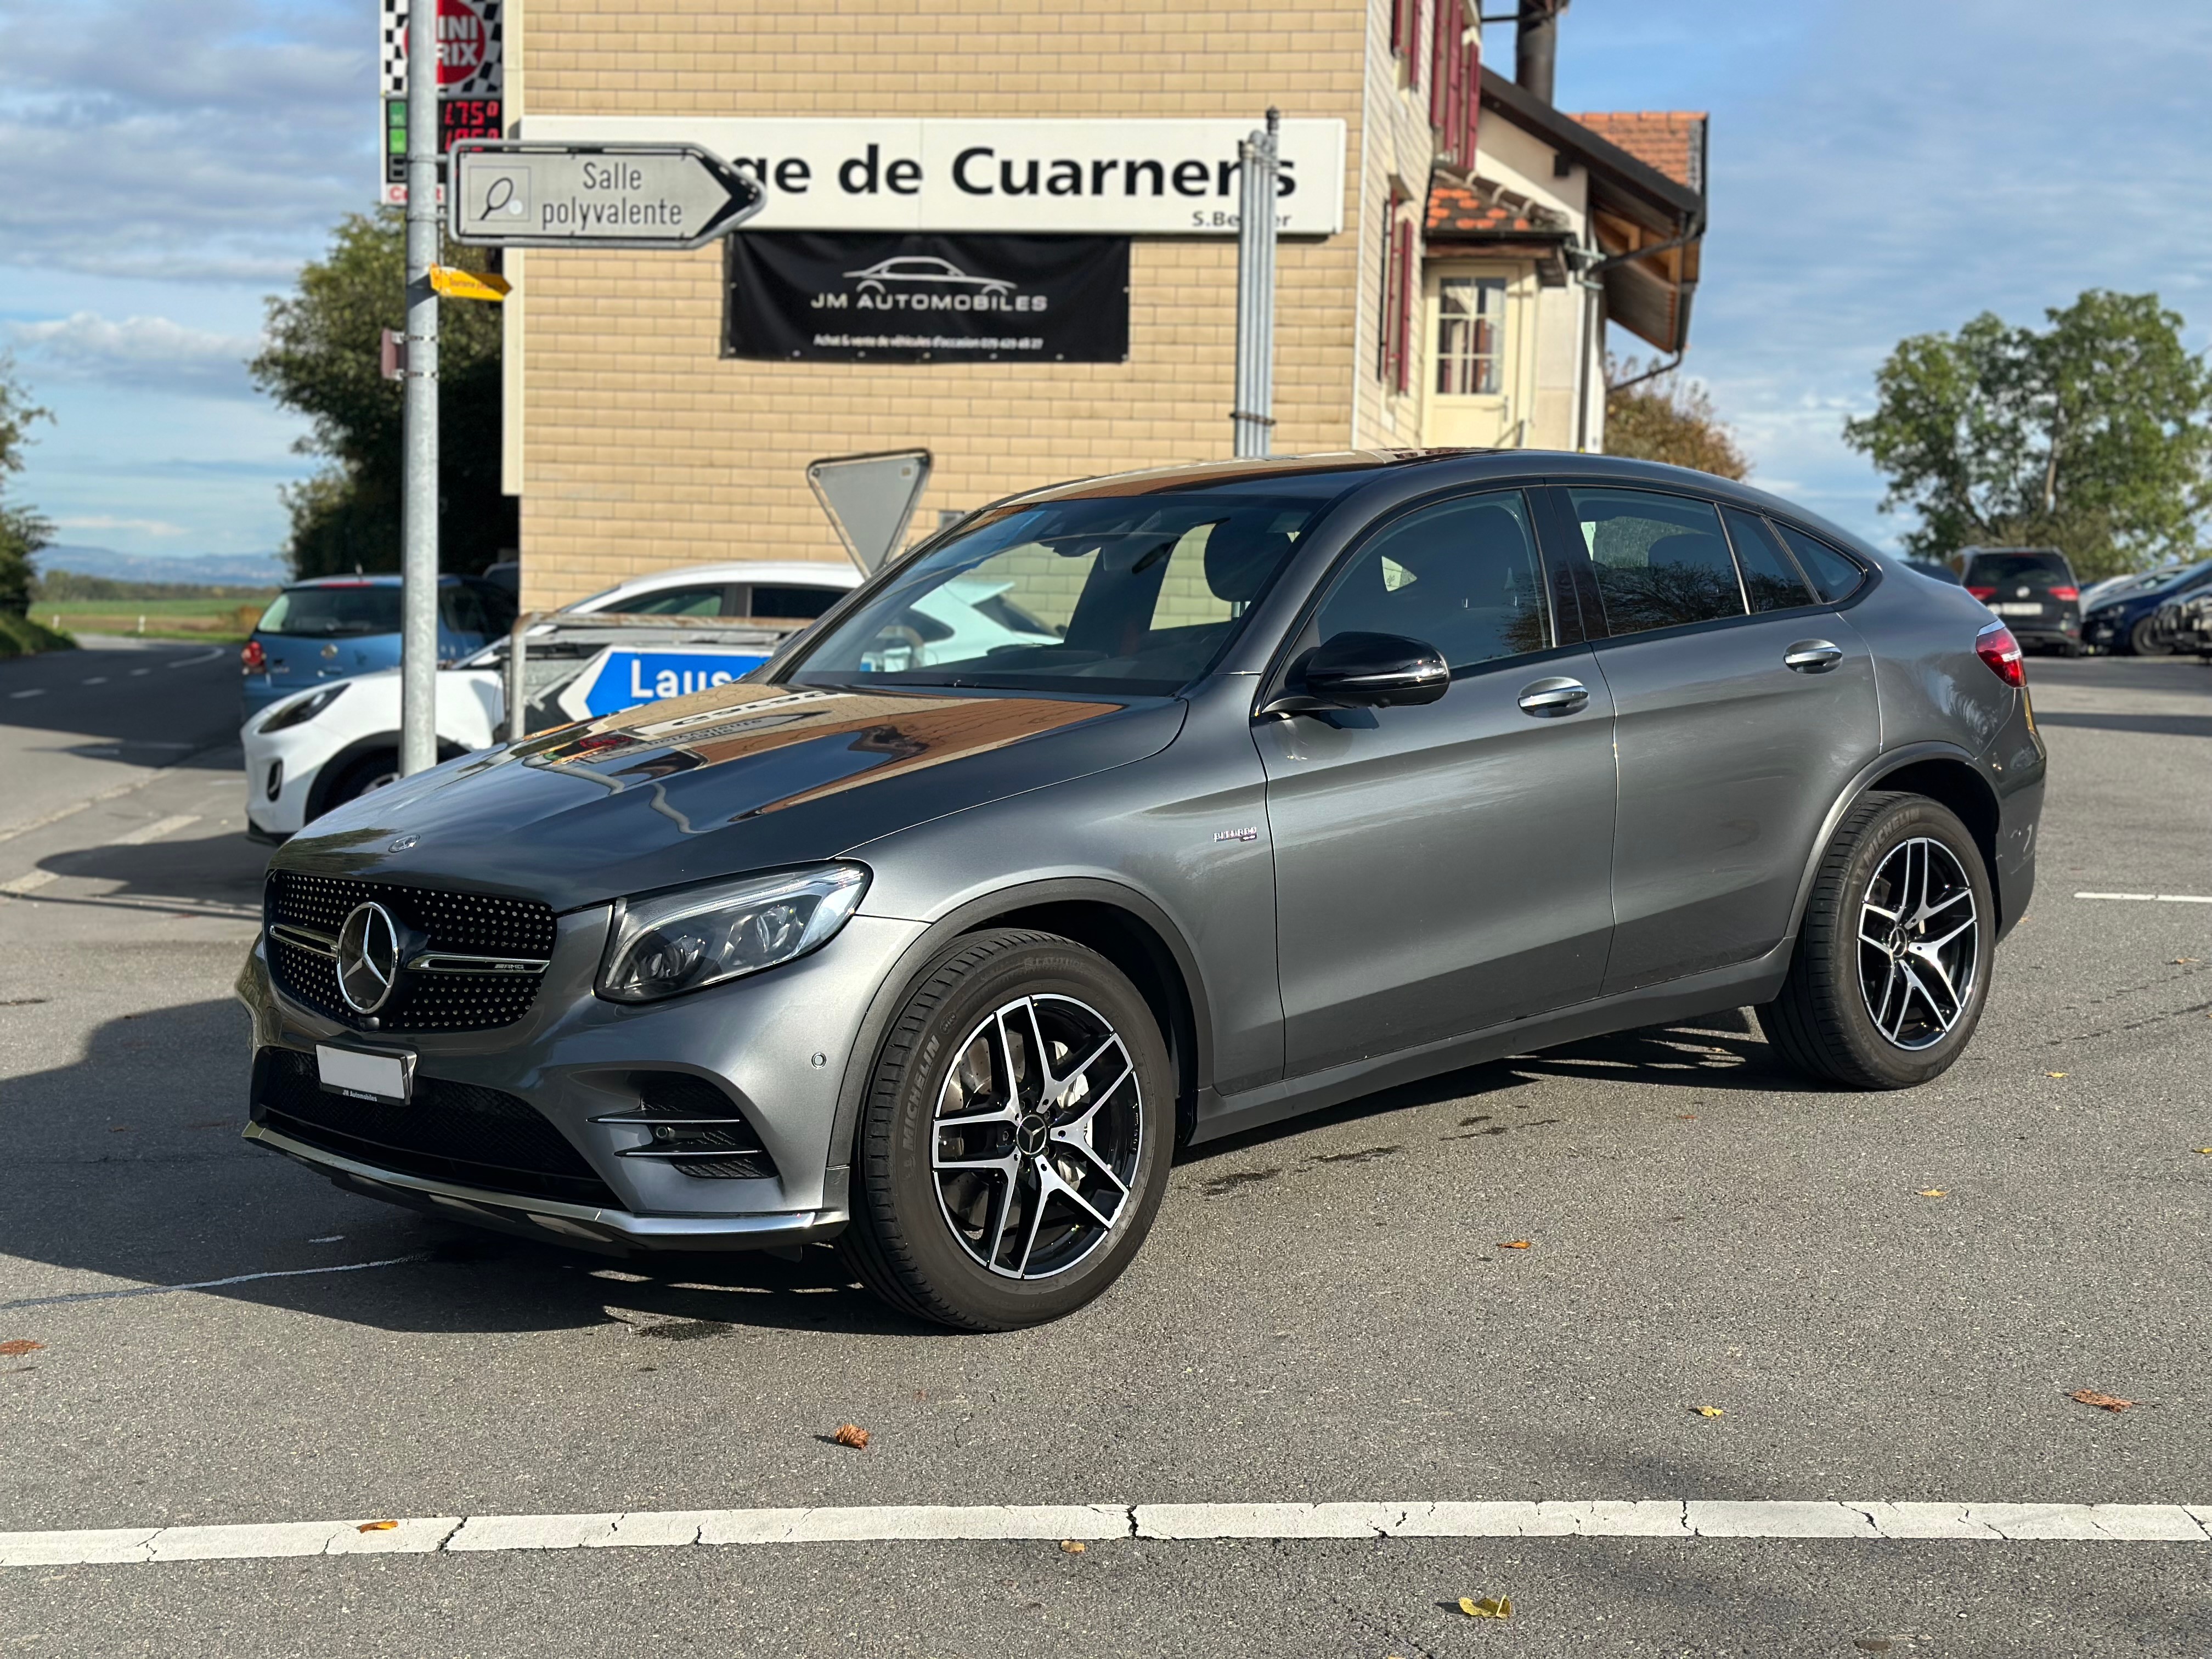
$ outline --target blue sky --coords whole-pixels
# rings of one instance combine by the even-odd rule
[[[2203,218],[2212,140],[2212,4],[2198,0],[2084,4],[2030,0],[1576,0],[1560,25],[1558,102],[1572,109],[1698,108],[1711,112],[1711,224],[1688,368],[1708,383],[1753,457],[1758,481],[1882,540],[1896,528],[1875,513],[1880,482],[1838,440],[1840,421],[1869,404],[1874,368],[1902,335],[1955,325],[1985,307],[2025,321],[2092,285],[2157,292],[2189,318],[2193,347],[2212,341],[2212,278]],[[312,465],[290,448],[302,428],[251,392],[240,365],[261,327],[264,299],[323,246],[332,222],[373,201],[376,6],[362,0],[0,0],[0,344],[58,422],[41,430],[21,489],[75,541],[145,553],[259,552],[281,545],[285,522],[276,489]],[[1492,61],[1510,70],[1510,27],[1491,30]]]

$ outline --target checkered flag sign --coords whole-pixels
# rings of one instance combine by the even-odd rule
[[[502,95],[502,15],[507,0],[435,0],[441,97],[495,99]],[[381,79],[386,98],[404,98],[407,89],[406,26],[409,0],[382,0],[380,37]]]

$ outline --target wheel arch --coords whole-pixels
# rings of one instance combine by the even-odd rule
[[[1158,1020],[1177,1075],[1177,1140],[1186,1139],[1194,1127],[1197,1093],[1212,1068],[1210,1012],[1195,954],[1166,912],[1133,889],[1105,879],[1075,878],[1025,883],[973,900],[936,921],[907,948],[872,994],[846,1065],[831,1139],[832,1159],[848,1159],[869,1085],[896,1015],[916,985],[963,937],[989,927],[1026,927],[1064,936],[1107,958],[1134,984]]]
[[[1961,820],[1981,853],[2000,918],[2007,914],[1996,851],[2002,811],[1995,788],[1963,749],[1946,744],[1925,742],[1883,755],[1866,767],[1835,801],[1809,851],[1791,915],[1790,938],[1799,931],[1825,850],[1845,816],[1865,794],[1876,790],[1920,794],[1946,807]]]

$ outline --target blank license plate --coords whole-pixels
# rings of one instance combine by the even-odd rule
[[[367,1053],[318,1044],[316,1051],[320,1084],[325,1088],[356,1098],[404,1103],[410,1099],[416,1055]]]
[[[2013,616],[2041,616],[2045,607],[2041,603],[2003,603],[1991,607],[1998,615]]]

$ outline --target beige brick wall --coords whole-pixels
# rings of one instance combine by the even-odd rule
[[[937,468],[916,521],[1067,477],[1222,457],[1230,453],[1235,295],[1234,240],[1153,239],[1133,246],[1129,361],[1086,365],[775,363],[720,359],[721,254],[532,253],[527,263],[520,465],[526,605],[555,604],[646,571],[717,558],[842,556],[802,470],[821,455],[923,444],[934,451]],[[1364,76],[1382,0],[1095,1],[1082,9],[1016,0],[837,0],[835,8],[784,0],[526,0],[519,35],[529,113],[1163,118],[1256,116],[1273,102],[1287,116],[1344,118],[1350,136],[1344,233],[1279,247],[1275,453],[1340,449],[1351,441],[1354,397],[1372,398],[1372,193],[1385,173],[1363,159]],[[1390,423],[1362,420],[1362,441],[1390,441]]]

